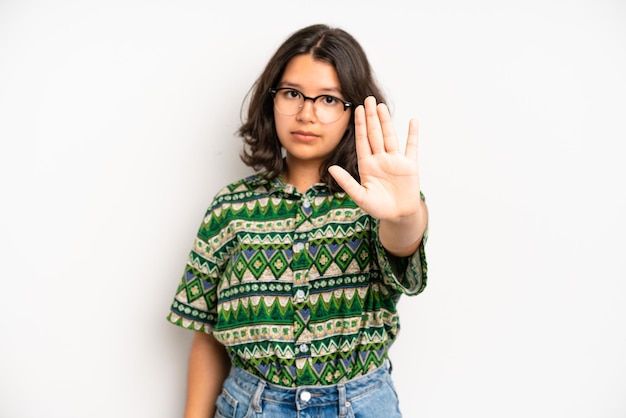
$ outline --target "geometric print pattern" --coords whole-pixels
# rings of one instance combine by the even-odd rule
[[[383,364],[400,328],[396,306],[401,294],[417,295],[426,287],[427,267],[424,249],[425,237],[414,256],[400,259],[387,255],[378,238],[378,222],[360,209],[345,193],[331,193],[324,184],[316,184],[303,194],[279,178],[270,180],[257,174],[227,186],[216,195],[200,226],[167,318],[170,322],[188,329],[210,333],[225,346],[234,364],[271,383],[288,387],[337,384],[366,374]]]

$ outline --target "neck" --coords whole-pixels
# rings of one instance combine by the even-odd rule
[[[292,184],[299,192],[304,193],[314,184],[320,181],[319,169],[320,165],[316,163],[310,163],[298,161],[293,161],[287,158],[287,166],[285,171],[283,174],[283,180],[287,183]]]

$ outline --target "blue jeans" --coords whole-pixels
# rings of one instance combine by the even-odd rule
[[[295,388],[282,387],[270,383],[234,366],[224,383],[222,391],[216,402],[217,408],[215,418],[382,418],[397,418],[401,417],[397,395],[392,382],[389,367],[387,362],[384,366],[369,374],[344,383],[330,386],[306,386]]]

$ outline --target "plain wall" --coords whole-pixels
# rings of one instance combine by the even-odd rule
[[[251,172],[237,158],[242,146],[235,136],[242,100],[272,53],[288,34],[304,25],[321,22],[346,28],[362,43],[389,98],[400,137],[404,140],[410,116],[420,119],[420,173],[431,216],[428,245],[429,285],[423,295],[400,300],[402,332],[390,355],[404,416],[425,418],[502,417],[623,418],[626,414],[626,221],[624,150],[626,137],[626,3],[617,0],[541,1],[393,1],[241,2],[112,0],[106,1],[0,1],[0,281],[0,416],[8,418],[181,417],[191,334],[164,321],[199,222],[217,189]]]

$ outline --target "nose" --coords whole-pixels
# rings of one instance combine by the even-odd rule
[[[302,120],[314,121],[316,119],[315,108],[315,104],[314,100],[309,98],[305,98],[301,106],[298,116],[299,119]]]

